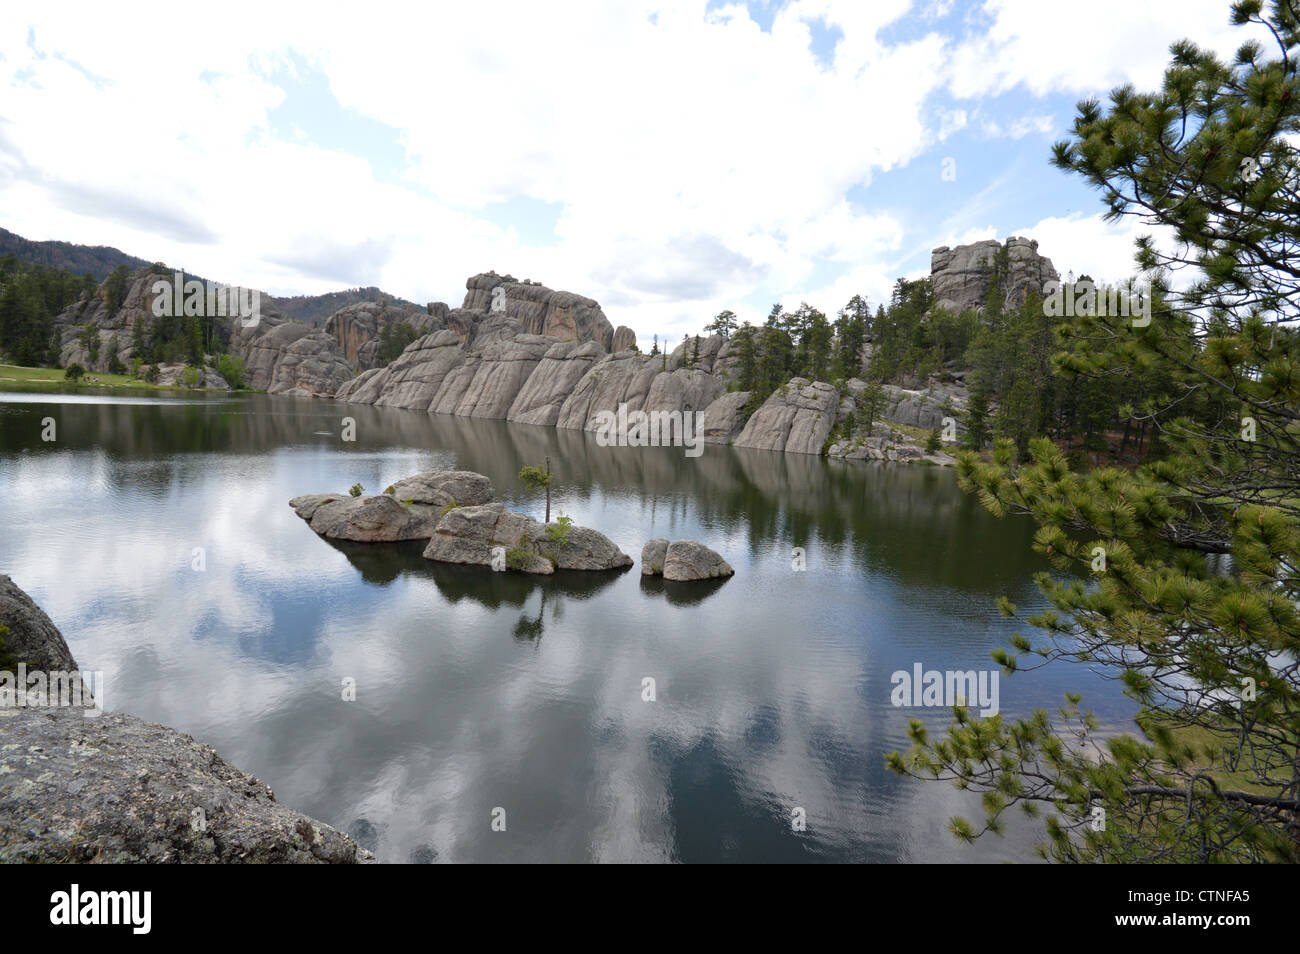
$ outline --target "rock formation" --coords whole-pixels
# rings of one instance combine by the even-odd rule
[[[187,365],[179,363],[160,363],[155,366],[158,373],[156,383],[165,386],[185,386],[184,378]],[[195,387],[203,389],[228,389],[229,383],[212,368],[205,366],[199,370],[199,379]]]
[[[239,318],[230,322],[230,350],[244,361],[246,369],[245,383],[248,388],[295,396],[330,397],[346,382],[352,379],[355,373],[344,357],[333,336],[323,331],[315,331],[308,325],[289,321],[276,314],[264,314],[256,324],[246,326]]]
[[[102,283],[95,293],[70,306],[55,319],[55,332],[60,338],[59,364],[63,367],[76,363],[91,372],[107,373],[115,353],[123,367],[130,367],[133,356],[132,342],[136,326],[147,327],[147,322],[152,320],[152,285],[160,276],[149,268],[140,268],[131,275],[123,302],[116,310],[110,309],[107,283]],[[91,358],[91,344],[98,357]]]
[[[546,426],[556,425],[565,401],[595,362],[604,357],[595,341],[578,344],[570,342],[558,342],[550,348],[520,389],[506,415],[508,421]]]
[[[372,856],[344,834],[276,802],[270,787],[225,762],[213,749],[171,729],[117,711],[90,717],[72,706],[0,708],[0,863],[111,863],[173,862],[194,863],[353,863],[374,861]],[[10,654],[35,670],[76,671],[76,665],[60,632],[34,602],[6,576],[0,576],[0,631]]]
[[[450,507],[486,505],[492,499],[493,489],[490,480],[481,474],[465,471],[436,471],[419,474],[398,481],[382,494],[373,496],[354,496],[337,493],[311,494],[294,497],[289,503],[317,534],[330,539],[364,542],[389,542],[431,538],[442,514]]]
[[[544,525],[525,515],[506,511],[500,501],[484,505],[451,509],[441,519],[422,556],[433,561],[501,568],[503,559],[511,569],[546,575],[557,569],[593,571],[620,569],[631,565],[632,560],[607,538],[595,530],[570,525],[563,543],[558,545],[546,531],[557,524]]]
[[[70,672],[78,669],[75,661],[60,632],[49,618],[9,576],[0,574],[0,663],[11,657],[13,665],[25,662],[30,669]]]
[[[862,379],[853,378],[846,383],[846,394],[841,401],[837,422],[837,437],[827,447],[827,457],[849,460],[867,460],[897,462],[922,462],[943,466],[955,464],[955,458],[946,451],[956,450],[950,442],[943,450],[931,453],[925,450],[930,432],[937,431],[942,436],[950,431],[954,440],[966,430],[963,422],[967,401],[966,388],[958,384],[935,384],[923,390],[911,390],[891,385],[882,385],[874,415],[865,414],[868,386]],[[865,422],[869,416],[872,422],[869,428]]]
[[[378,353],[381,336],[385,329],[407,323],[418,335],[446,328],[445,304],[440,312],[435,306],[442,303],[434,303],[427,309],[395,302],[361,302],[341,308],[328,318],[324,327],[326,333],[333,336],[350,366],[362,372],[379,366]]]
[[[614,345],[615,331],[595,301],[567,292],[554,291],[542,285],[490,272],[469,277],[464,303],[457,309],[431,302],[427,319],[419,326],[429,331],[384,368],[369,370],[339,388],[334,396],[342,401],[425,410],[429,412],[555,425],[562,403],[593,363],[605,357]],[[343,336],[363,337],[362,325],[346,317],[331,326]],[[635,342],[629,329],[619,343]],[[366,345],[358,345],[358,354],[363,356]]]
[[[260,318],[254,323],[238,318],[214,317],[206,334],[223,342],[229,351],[242,359],[246,367],[245,385],[253,389],[299,396],[328,397],[355,375],[333,335],[285,318],[270,303],[272,298],[260,295]],[[129,277],[121,304],[110,309],[107,281],[92,295],[83,298],[55,318],[55,329],[61,340],[60,366],[78,363],[91,372],[108,373],[115,357],[124,369],[132,366],[137,335],[147,335],[163,320],[153,314],[156,281],[174,281],[173,273],[153,267],[139,269]],[[226,383],[213,371],[204,368],[204,386],[226,387]]]
[[[557,569],[588,570],[617,569],[631,565],[631,559],[599,531],[570,525],[542,524],[523,514],[505,511],[503,503],[492,501],[493,487],[487,476],[467,471],[434,471],[399,480],[380,495],[365,497],[333,493],[301,495],[289,503],[317,534],[330,539],[364,542],[390,542],[429,539],[423,555],[433,561],[506,568],[499,557],[511,550],[511,569],[547,574]]]
[[[626,326],[619,326],[615,331],[612,341],[611,350],[615,352],[635,349],[636,345],[636,336],[634,331]]]
[[[703,439],[708,443],[729,444],[741,433],[747,420],[745,408],[751,396],[750,391],[735,391],[723,393],[708,405],[704,413]]]
[[[733,442],[733,446],[807,454],[820,454],[836,422],[839,404],[839,393],[829,384],[794,377],[775,392],[759,407]]]
[[[493,271],[471,277],[467,282],[467,292],[461,310],[466,312],[503,315],[517,323],[521,332],[577,342],[596,341],[606,353],[613,350],[614,329],[597,303],[593,300],[570,292],[554,291],[536,282],[515,280],[511,275],[499,276]]]
[[[950,414],[961,424],[965,392],[961,385],[885,386],[884,404],[871,416],[894,426],[878,434],[847,421],[865,385],[855,377],[839,390],[824,382],[793,378],[754,409],[751,392],[736,390],[740,357],[733,338],[689,336],[667,353],[652,357],[635,350],[636,335],[624,325],[615,330],[595,300],[487,271],[469,278],[460,308],[433,301],[423,310],[401,302],[361,302],[341,308],[320,332],[267,311],[255,326],[226,322],[230,350],[245,359],[248,386],[278,394],[330,397],[346,402],[593,432],[610,414],[700,414],[699,432],[704,442],[799,454],[899,460],[921,458],[916,431],[938,430]],[[1037,253],[1037,242],[1013,236],[1004,245],[994,240],[933,250],[932,279],[936,306],[957,310],[982,307],[995,272],[1009,304],[1058,276],[1050,261]],[[129,341],[138,322],[148,319],[145,301],[153,274],[144,269],[134,277],[123,306],[110,316],[102,296],[84,300],[61,317],[65,361],[88,357],[83,321],[90,321],[101,341],[98,363],[82,365],[102,370],[105,347],[126,362],[131,356]],[[389,503],[360,504],[337,500],[321,517],[341,539],[364,539],[378,533],[406,536],[428,530],[419,519],[403,527]],[[378,349],[384,330],[404,322],[422,334],[391,362],[378,368]],[[869,342],[863,349],[863,376],[872,356]],[[948,463],[948,455],[929,455],[933,462]]]
[[[662,575],[665,580],[682,582],[725,578],[734,575],[734,569],[715,551],[694,540],[681,540],[670,542],[662,538],[656,538],[647,542],[642,552],[642,576]]]
[[[953,248],[945,246],[932,250],[931,279],[935,306],[955,312],[971,309],[982,309],[1003,246],[995,238]],[[1005,243],[1007,273],[1000,278],[1006,304],[1019,304],[1030,289],[1042,295],[1044,282],[1060,278],[1050,260],[1038,254],[1038,241],[1012,236]]]
[[[662,575],[664,562],[670,541],[664,538],[653,538],[644,545],[641,556],[641,571],[643,576],[649,576]]]

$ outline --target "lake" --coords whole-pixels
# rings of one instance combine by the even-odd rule
[[[387,862],[778,861],[914,862],[1032,860],[1042,823],[1015,821],[1008,834],[963,847],[946,830],[952,814],[981,818],[977,796],[894,776],[882,764],[887,751],[906,748],[909,718],[946,726],[947,709],[895,707],[890,674],[900,670],[993,670],[990,654],[1018,627],[995,609],[999,594],[1026,608],[1042,603],[1030,578],[1047,564],[1031,550],[1031,521],[993,518],[959,489],[952,470],[837,461],[708,445],[697,459],[673,448],[604,448],[581,432],[264,395],[131,396],[0,392],[0,565],[60,626],[81,668],[105,673],[104,705],[189,733],[271,786],[280,801],[347,832]],[[317,537],[286,503],[294,495],[363,486],[371,493],[420,470],[459,468],[487,474],[507,507],[542,518],[544,501],[517,481],[519,467],[549,460],[556,475],[551,509],[606,534],[637,562],[628,572],[537,577],[425,562],[422,543],[338,545]],[[1110,681],[1075,663],[1000,679],[999,707],[1007,718],[1058,707],[1066,690],[1079,690],[1107,728],[1127,728],[1133,708]],[[654,537],[697,539],[721,553],[737,572],[723,584],[642,582],[640,547]],[[356,419],[356,441],[342,441],[343,417]],[[44,419],[53,418],[56,440],[41,440]]]

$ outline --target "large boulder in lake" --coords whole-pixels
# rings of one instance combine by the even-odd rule
[[[602,534],[592,529],[572,526],[566,542],[556,553],[555,563],[558,569],[591,570],[620,569],[633,565],[631,557],[623,553],[615,544]],[[541,549],[546,549],[550,542],[544,539]]]
[[[662,575],[665,580],[676,581],[689,581],[728,578],[734,574],[734,569],[715,551],[694,540],[681,540],[670,542],[657,537],[646,544],[642,554],[642,575]]]
[[[647,576],[662,575],[663,567],[670,541],[664,538],[654,538],[647,542],[643,548],[641,557],[642,575]]]
[[[498,554],[509,554],[510,568],[533,573],[549,573],[557,569],[596,571],[625,568],[633,561],[604,535],[592,529],[570,526],[565,544],[557,547],[547,533],[547,526],[525,515],[506,511],[500,501],[480,506],[455,508],[441,517],[423,555],[433,561],[492,567]]]
[[[382,494],[367,497],[338,494],[309,494],[293,498],[289,503],[298,515],[308,521],[313,531],[326,538],[362,542],[392,542],[430,538],[447,508],[479,506],[491,500],[493,489],[489,477],[469,471],[432,471],[411,476],[398,481]]]

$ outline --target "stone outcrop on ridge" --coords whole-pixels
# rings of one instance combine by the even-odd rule
[[[1005,247],[995,239],[991,239],[951,248],[944,246],[932,250],[931,279],[935,306],[955,312],[983,308],[998,254]],[[1004,276],[1005,302],[1010,304],[1023,302],[1026,292],[1033,290],[1042,295],[1044,283],[1059,278],[1051,260],[1038,254],[1038,241],[1020,237],[1010,237],[1005,244],[1008,274]]]
[[[340,308],[326,320],[324,331],[335,338],[348,365],[360,372],[378,367],[378,350],[382,333],[387,328],[406,323],[420,335],[446,327],[446,315],[438,316],[431,310],[397,302],[361,302]]]

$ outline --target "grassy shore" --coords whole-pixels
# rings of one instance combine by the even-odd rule
[[[101,389],[143,391],[185,391],[191,389],[174,385],[151,384],[127,375],[89,372],[76,384],[66,380],[63,368],[38,368],[0,364],[0,388],[20,386],[74,390],[97,390]]]

